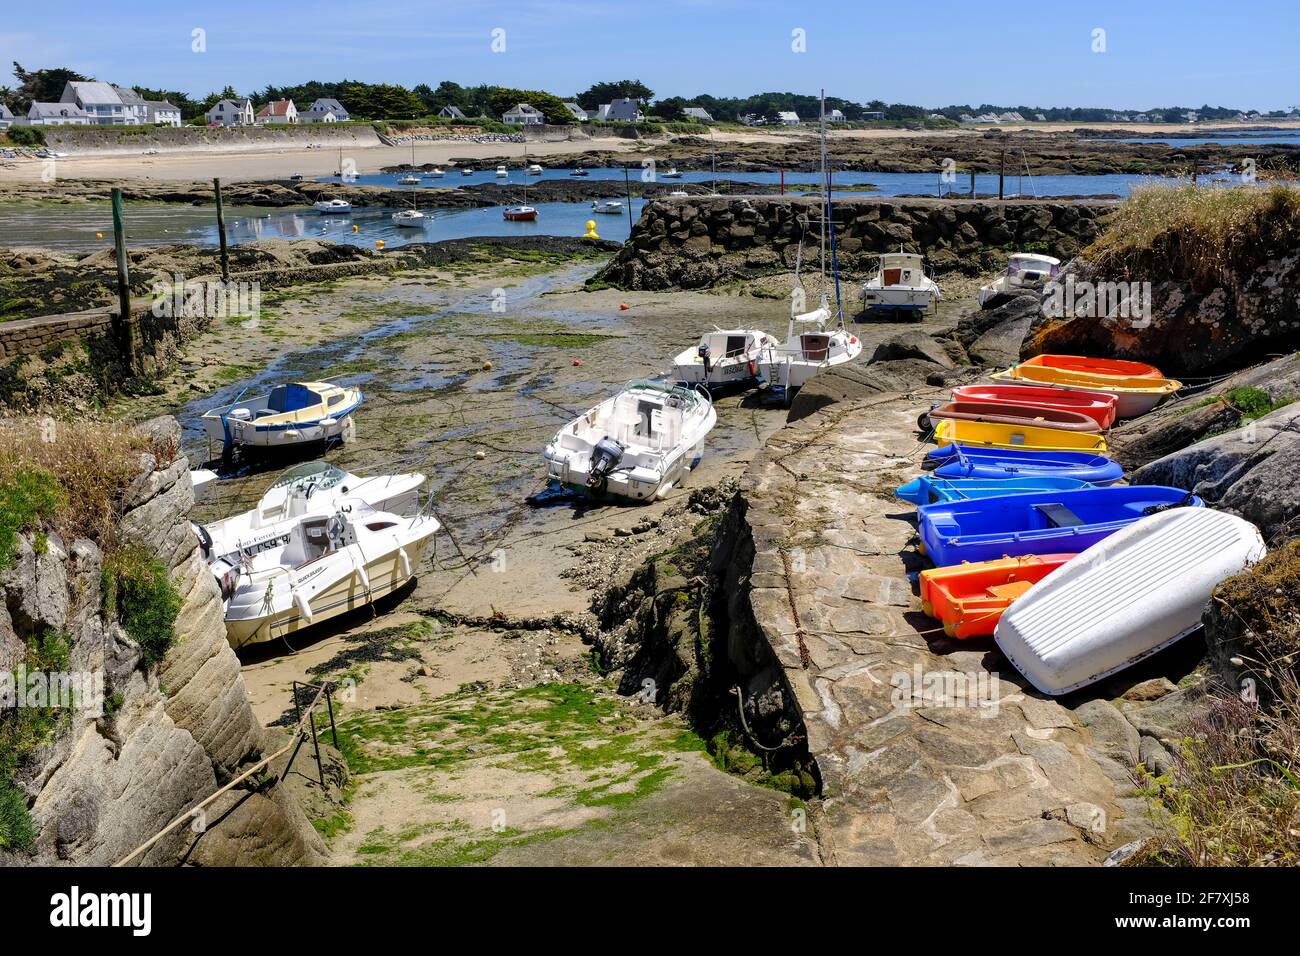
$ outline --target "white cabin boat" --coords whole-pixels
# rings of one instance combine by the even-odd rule
[[[352,204],[346,200],[340,199],[332,199],[328,200],[317,201],[313,205],[313,209],[318,212],[324,214],[328,214],[332,213],[337,214],[350,213],[352,210]]]
[[[1010,256],[1007,271],[988,285],[980,288],[978,295],[978,303],[982,309],[994,308],[1008,301],[1020,292],[1040,289],[1043,283],[1059,274],[1061,263],[1059,259],[1044,255],[1028,253],[1017,253]]]
[[[541,176],[543,173],[543,168],[537,164],[530,164],[526,169],[526,174],[530,176]]]
[[[700,391],[655,381],[635,381],[561,430],[543,451],[548,477],[567,489],[600,498],[607,495],[647,502],[666,495],[700,462],[705,438],[718,418],[708,395]]]
[[[392,214],[391,219],[396,226],[406,228],[422,228],[426,225],[427,218],[424,213],[416,209],[408,209]]]
[[[399,185],[417,185],[421,182],[420,178],[414,175],[407,175],[398,180]]]
[[[496,166],[495,175],[499,178],[504,178],[508,177],[508,171],[507,167],[503,165]]]
[[[620,215],[624,213],[627,205],[621,200],[597,200],[592,202],[592,211],[599,214],[616,215]]]
[[[675,166],[670,166],[667,170],[659,174],[661,178],[672,179],[680,179],[682,176],[681,172],[677,170]]]
[[[281,544],[296,520],[311,513],[331,513],[342,498],[357,499],[377,510],[406,515],[416,512],[425,475],[418,473],[361,477],[323,461],[314,461],[288,468],[275,479],[253,509],[203,525],[195,523],[195,530],[203,547],[204,556],[211,562],[223,558],[233,558],[232,563]]]
[[[222,560],[211,565],[224,597],[224,614],[229,644],[236,648],[279,638],[368,605],[400,588],[413,577],[430,538],[440,527],[436,519],[427,515],[407,517],[376,510],[358,499],[339,499],[333,513],[312,513],[293,520],[281,543],[233,563]]]
[[[924,260],[921,255],[901,252],[880,255],[875,275],[864,284],[862,294],[864,309],[868,311],[895,311],[919,313],[929,308],[942,297],[937,283],[925,273]]]
[[[460,170],[462,176],[467,177],[472,176],[475,172],[472,168],[466,167]]]
[[[697,346],[679,353],[673,360],[673,373],[675,380],[687,385],[703,385],[711,388],[734,383],[752,382],[759,376],[758,364],[765,353],[781,346],[778,339],[760,330],[746,329],[723,330],[716,329],[702,336]]]
[[[861,354],[863,346],[858,337],[839,327],[825,328],[831,317],[828,304],[824,302],[813,312],[791,316],[786,341],[778,343],[763,352],[758,364],[759,375],[770,386],[793,390],[801,387],[820,371],[851,361]]]
[[[1235,516],[1205,508],[1178,507],[1141,518],[1089,548],[1029,589],[1000,617],[994,639],[1011,662],[1037,689],[1052,696],[1082,688],[1140,661],[1196,629],[1216,585],[1265,556],[1266,546],[1256,526]]]
[[[362,405],[363,397],[360,389],[319,382],[279,384],[268,394],[250,398],[240,398],[230,405],[210,410],[201,417],[207,436],[225,447],[243,446],[265,448],[280,448],[332,440],[350,441],[356,434],[352,414]]]
[[[422,177],[426,179],[436,179],[445,177],[444,171],[440,168],[435,167],[433,170],[423,173]]]

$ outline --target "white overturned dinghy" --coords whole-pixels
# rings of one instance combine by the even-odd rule
[[[1089,548],[1032,587],[1001,616],[994,639],[1019,672],[1044,694],[1059,695],[1079,689],[1135,664],[1195,630],[1216,585],[1265,556],[1266,546],[1256,526],[1235,516],[1205,508],[1177,507],[1140,519]]]
[[[440,528],[437,519],[428,515],[405,517],[375,510],[358,499],[343,499],[331,513],[313,513],[295,520],[281,544],[235,562],[221,559],[210,565],[223,593],[228,642],[235,648],[272,640],[370,604],[401,587],[412,578],[429,539]]]
[[[667,494],[702,458],[704,439],[716,423],[717,414],[705,392],[655,381],[632,381],[617,395],[596,406],[560,431],[543,451],[548,477],[567,489],[596,497],[611,495],[647,502]]]

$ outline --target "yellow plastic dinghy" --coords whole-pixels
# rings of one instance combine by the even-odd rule
[[[1096,433],[1072,432],[1048,427],[1002,424],[962,420],[949,419],[941,421],[934,431],[934,440],[941,445],[952,443],[990,448],[1047,451],[1075,451],[1104,452],[1108,449],[1104,437]]]

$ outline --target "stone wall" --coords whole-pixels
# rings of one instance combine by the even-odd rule
[[[647,205],[622,251],[595,279],[628,289],[656,290],[703,288],[794,268],[802,236],[804,270],[817,267],[819,198],[803,196],[736,197],[660,199]],[[1098,220],[1114,207],[1105,202],[851,198],[837,200],[833,208],[840,273],[868,273],[878,253],[901,250],[924,253],[936,273],[959,271],[974,275],[1002,267],[1009,251],[1038,251],[1068,260],[1098,235]]]
[[[69,126],[45,128],[46,141],[50,148],[78,153],[138,153],[145,148],[155,148],[161,151],[205,149],[224,151],[262,149],[277,146],[299,147],[308,143],[322,142],[336,149],[340,146],[375,146],[380,142],[373,127],[367,123],[353,124],[308,124],[218,128],[202,126],[162,127],[141,127]]]
[[[0,575],[0,669],[13,670],[24,657],[28,640],[48,628],[68,635],[71,671],[101,672],[114,705],[101,718],[73,713],[16,782],[26,791],[37,834],[35,856],[16,855],[10,862],[113,864],[264,754],[263,730],[253,715],[236,656],[227,643],[218,586],[201,558],[188,518],[194,497],[186,458],[167,461],[144,455],[139,476],[121,495],[119,530],[124,543],[142,543],[170,569],[170,580],[183,601],[176,623],[177,640],[158,667],[142,667],[138,645],[102,610],[101,553],[91,541],[63,542],[52,536],[42,551],[23,538],[13,565]],[[323,846],[299,807],[282,787],[235,789],[208,809],[206,829],[181,826],[137,859],[145,865],[315,864],[322,859]],[[155,425],[161,448],[179,440],[179,426],[170,418]]]

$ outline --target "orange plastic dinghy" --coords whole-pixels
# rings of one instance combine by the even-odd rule
[[[1081,373],[1092,375],[1119,377],[1143,377],[1159,379],[1165,377],[1157,367],[1148,363],[1126,360],[1094,358],[1074,355],[1042,354],[1022,361],[1019,365],[1049,368],[1075,374]]]
[[[1074,553],[1011,557],[975,563],[965,563],[922,571],[920,577],[920,596],[924,613],[943,622],[945,635],[961,639],[993,634],[999,619],[1008,606],[1039,581],[1074,557]]]

